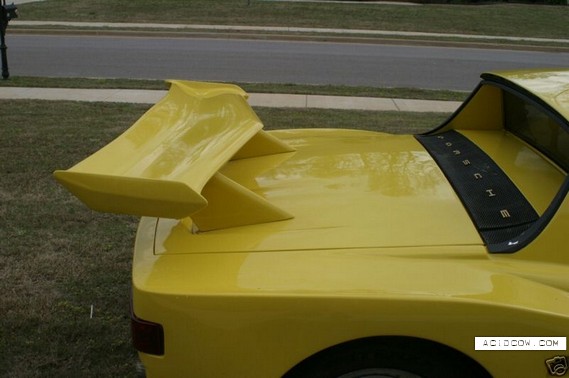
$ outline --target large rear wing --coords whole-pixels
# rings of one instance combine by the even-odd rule
[[[241,88],[232,85],[179,81],[172,81],[168,94],[119,137],[89,157],[66,171],[59,170],[54,173],[56,179],[89,207],[97,211],[179,219],[191,217],[193,225],[202,231],[288,219],[292,215],[272,205],[264,199],[218,172],[220,168],[230,160],[250,158],[293,151],[290,147],[262,130],[263,125],[246,101],[247,95]]]

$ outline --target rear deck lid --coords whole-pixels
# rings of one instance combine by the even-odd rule
[[[293,215],[290,220],[192,234],[189,220],[182,221],[161,219],[157,230],[155,253],[194,253],[272,251],[292,251],[296,250],[461,245],[483,245],[482,241],[467,212],[446,178],[429,154],[413,136],[395,135],[353,130],[278,130],[270,133],[295,149],[294,153],[228,162],[221,170],[223,174]]]

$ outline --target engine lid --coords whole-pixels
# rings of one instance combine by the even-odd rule
[[[219,172],[293,215],[293,219],[206,232],[192,232],[191,219],[177,220],[161,219],[157,228],[155,253],[193,253],[271,251],[323,249],[461,245],[483,245],[482,241],[467,212],[446,178],[430,155],[413,136],[350,130],[291,130],[270,132],[294,148],[296,152],[228,162]]]

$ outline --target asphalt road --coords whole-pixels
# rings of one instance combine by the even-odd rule
[[[165,79],[169,78],[198,80],[240,82],[265,82],[410,87],[462,90],[470,90],[477,84],[481,71],[539,67],[569,67],[569,53],[533,52],[490,49],[347,43],[274,41],[230,39],[133,37],[33,35],[8,34],[7,38],[10,73],[14,76],[85,77]]]

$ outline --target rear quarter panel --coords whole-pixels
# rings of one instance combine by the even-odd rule
[[[436,247],[424,249],[345,250],[293,252],[153,255],[151,239],[155,226],[153,219],[144,219],[141,224],[134,261],[134,310],[138,317],[163,324],[165,334],[165,356],[140,355],[150,376],[217,376],[278,377],[304,359],[325,348],[350,340],[372,336],[401,335],[429,339],[455,348],[475,359],[494,376],[546,376],[545,360],[557,354],[549,351],[474,351],[474,336],[569,336],[569,300],[566,291],[511,273],[520,269],[533,270],[528,265],[512,266],[510,262],[492,261],[480,253],[482,247],[465,247],[449,250],[448,258],[442,259]],[[548,270],[552,275],[567,276],[566,269]]]

